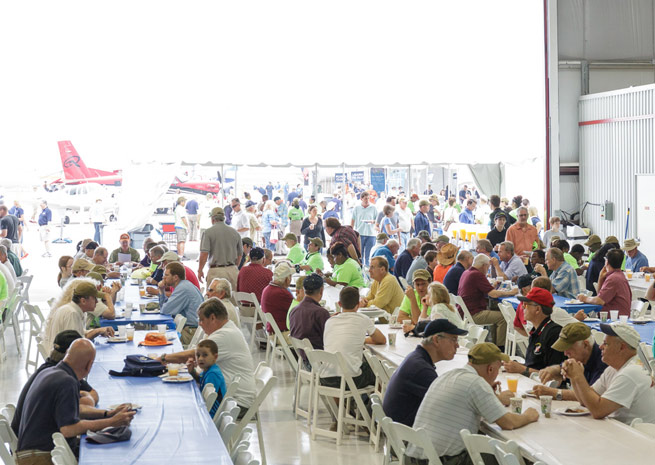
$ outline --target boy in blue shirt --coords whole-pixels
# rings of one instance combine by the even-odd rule
[[[215,342],[208,339],[199,342],[196,348],[196,354],[195,361],[192,357],[187,361],[187,365],[189,372],[199,384],[201,392],[207,384],[212,383],[218,395],[215,402],[210,411],[210,415],[212,419],[226,391],[226,385],[224,377],[219,367],[216,363],[218,355],[218,348]],[[197,366],[203,371],[199,376],[196,372],[193,366]]]

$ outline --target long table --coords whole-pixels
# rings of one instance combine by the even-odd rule
[[[139,404],[143,407],[135,416],[130,426],[133,435],[129,441],[103,445],[89,444],[83,436],[80,446],[80,464],[193,464],[203,464],[210,463],[224,465],[232,464],[225,446],[207,411],[203,398],[195,382],[172,384],[163,383],[161,378],[111,377],[108,370],[122,371],[124,357],[130,354],[171,353],[183,348],[176,335],[172,345],[161,347],[137,346],[138,342],[145,338],[146,331],[135,331],[135,342],[109,344],[105,338],[96,338],[96,359],[88,378],[89,383],[100,393],[99,408],[107,408],[111,405],[127,402]]]
[[[550,419],[542,415],[537,422],[512,431],[503,430],[495,424],[482,423],[481,428],[485,433],[504,441],[513,440],[518,443],[524,456],[532,461],[540,460],[550,465],[596,465],[608,463],[648,464],[653,462],[652,454],[655,449],[655,440],[621,422],[611,419],[595,420],[590,415],[577,417],[563,416],[553,413]],[[391,331],[398,331],[396,346],[382,345],[368,345],[372,352],[397,366],[420,342],[419,338],[412,337],[404,338],[401,330],[390,330],[387,325],[379,325],[375,327],[379,329],[386,335]],[[440,375],[452,369],[461,367],[467,363],[466,350],[460,348],[452,361],[438,362],[435,367]],[[537,382],[523,376],[519,376],[518,393],[524,393],[532,388]],[[533,407],[540,411],[539,399],[524,398],[523,408]],[[552,410],[577,405],[576,402],[553,401]],[[507,375],[501,372],[498,377],[503,389],[507,389]]]
[[[655,335],[655,321],[650,321],[644,324],[634,324],[632,320],[628,320],[628,324],[634,327],[634,328],[640,335],[641,341],[649,344],[653,344],[653,340]],[[582,321],[591,328],[595,330],[600,331],[600,323],[596,321],[589,322],[591,321]]]
[[[603,306],[598,305],[579,303],[567,303],[565,302],[572,300],[563,296],[553,295],[554,301],[556,306],[565,310],[569,313],[576,314],[579,310],[583,310],[587,314],[591,312],[599,312]],[[498,300],[504,300],[512,304],[515,309],[518,308],[519,300],[515,297],[503,297]]]
[[[101,318],[100,323],[101,327],[110,326],[118,330],[118,326],[139,323],[154,326],[161,324],[167,324],[168,327],[174,327],[174,319],[170,315],[141,313],[140,310],[140,305],[152,302],[158,302],[158,298],[151,298],[141,297],[139,293],[139,286],[132,283],[132,279],[128,279],[124,287],[124,299],[115,303],[116,317],[118,318],[112,320]],[[131,318],[127,319],[123,318],[126,302],[132,302],[133,308]],[[108,284],[112,281],[108,279]]]

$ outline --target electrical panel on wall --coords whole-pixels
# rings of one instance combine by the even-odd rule
[[[603,205],[601,207],[601,218],[607,221],[613,221],[614,213],[614,206],[612,202],[605,201]]]

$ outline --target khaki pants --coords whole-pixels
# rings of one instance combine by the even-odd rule
[[[500,311],[487,310],[483,310],[472,316],[472,317],[476,324],[483,325],[491,325],[495,326],[495,336],[494,340],[496,345],[500,347],[505,345],[507,326],[506,322]]]
[[[191,327],[185,326],[181,333],[181,341],[184,346],[188,345],[191,341],[197,329],[196,327]]]
[[[231,284],[233,293],[237,291],[237,285],[238,269],[236,265],[230,265],[232,266],[223,267],[209,268],[206,278],[206,288],[209,286],[213,279],[218,278],[223,278],[228,280]]]
[[[20,457],[16,457],[16,465],[52,465],[51,456],[49,452],[35,451],[31,454],[25,452],[28,455]],[[17,453],[21,455],[21,452]]]

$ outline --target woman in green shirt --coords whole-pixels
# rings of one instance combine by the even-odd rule
[[[363,276],[359,264],[351,258],[345,245],[341,243],[336,243],[331,249],[331,253],[334,257],[335,265],[333,269],[332,278],[326,277],[324,279],[329,285],[334,286],[338,284],[346,286],[353,286],[359,288],[365,287]],[[322,271],[318,274],[322,275]]]
[[[300,269],[305,271],[308,275],[319,270],[324,270],[324,263],[320,251],[323,246],[323,241],[319,238],[313,238],[309,240],[308,248],[308,252],[300,263]]]

